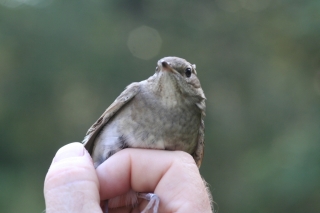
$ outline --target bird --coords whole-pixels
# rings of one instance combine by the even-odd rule
[[[129,148],[159,149],[162,150],[179,150],[187,152],[194,158],[196,165],[200,168],[204,153],[204,121],[206,104],[205,103],[206,99],[199,80],[197,76],[196,65],[188,62],[185,59],[173,56],[163,58],[158,61],[154,74],[147,79],[139,82],[135,82],[128,85],[125,89],[88,130],[82,142],[92,157],[94,166],[96,168],[111,156],[122,149]],[[141,213],[152,211],[158,213],[159,199],[154,193],[143,193],[135,192],[131,193],[133,206],[138,198],[143,198],[149,200],[149,203]]]

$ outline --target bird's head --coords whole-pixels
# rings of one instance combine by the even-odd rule
[[[190,63],[183,58],[175,57],[164,57],[158,61],[155,74],[155,78],[157,79],[159,84],[163,90],[177,90],[171,92],[176,92],[180,93],[184,96],[189,96],[201,99],[205,99],[205,97],[198,78],[196,70],[196,65]],[[165,91],[168,92],[170,91]]]

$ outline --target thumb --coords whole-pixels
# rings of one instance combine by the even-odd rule
[[[44,186],[44,194],[46,206],[46,213],[62,212],[75,212],[79,213],[86,212],[97,212],[101,213],[99,191],[99,182],[90,156],[81,143],[74,142],[59,149],[55,156],[46,176]]]

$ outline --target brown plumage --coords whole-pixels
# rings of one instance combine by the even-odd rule
[[[83,141],[84,145],[92,156],[96,168],[114,153],[128,147],[137,148],[162,149],[169,150],[181,150],[190,153],[193,157],[199,168],[203,159],[204,138],[205,97],[198,78],[195,65],[191,64],[184,59],[176,57],[166,57],[158,61],[156,70],[154,75],[143,81],[130,84],[110,106],[106,110],[102,115],[89,129]]]

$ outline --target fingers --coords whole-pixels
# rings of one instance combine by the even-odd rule
[[[131,149],[125,149],[115,154],[97,168],[97,172],[100,184],[101,184],[101,199],[108,199],[123,194],[132,188],[133,190],[141,192],[148,191],[153,191],[161,178],[171,165],[173,159],[168,157],[169,153],[155,150]],[[148,181],[134,181],[137,179],[142,179]]]
[[[211,212],[210,200],[198,169],[192,157],[187,153],[179,151],[166,151],[138,149],[125,149],[115,154],[97,168],[97,173],[100,184],[100,195],[102,200],[112,198],[118,196],[127,192],[131,189],[138,192],[153,192],[159,196],[160,200],[160,212]]]
[[[61,148],[56,154],[47,174],[44,185],[44,193],[46,205],[46,213],[62,212],[75,212],[79,213],[84,212],[102,212],[100,207],[99,186],[98,179],[89,154],[80,143],[71,143]]]
[[[131,189],[138,192],[153,192],[157,194],[161,200],[159,212],[211,212],[209,197],[197,167],[193,159],[189,154],[179,151],[168,151],[133,149],[126,149],[119,152],[114,155],[98,167],[96,172],[93,166],[92,161],[88,153],[80,143],[72,143],[61,148],[57,153],[50,167],[46,177],[44,191],[47,213],[60,212],[102,212],[100,206],[100,196],[102,201],[126,193]],[[125,208],[118,208],[111,211],[123,212],[127,212],[131,209]],[[101,187],[99,197],[99,182]]]

